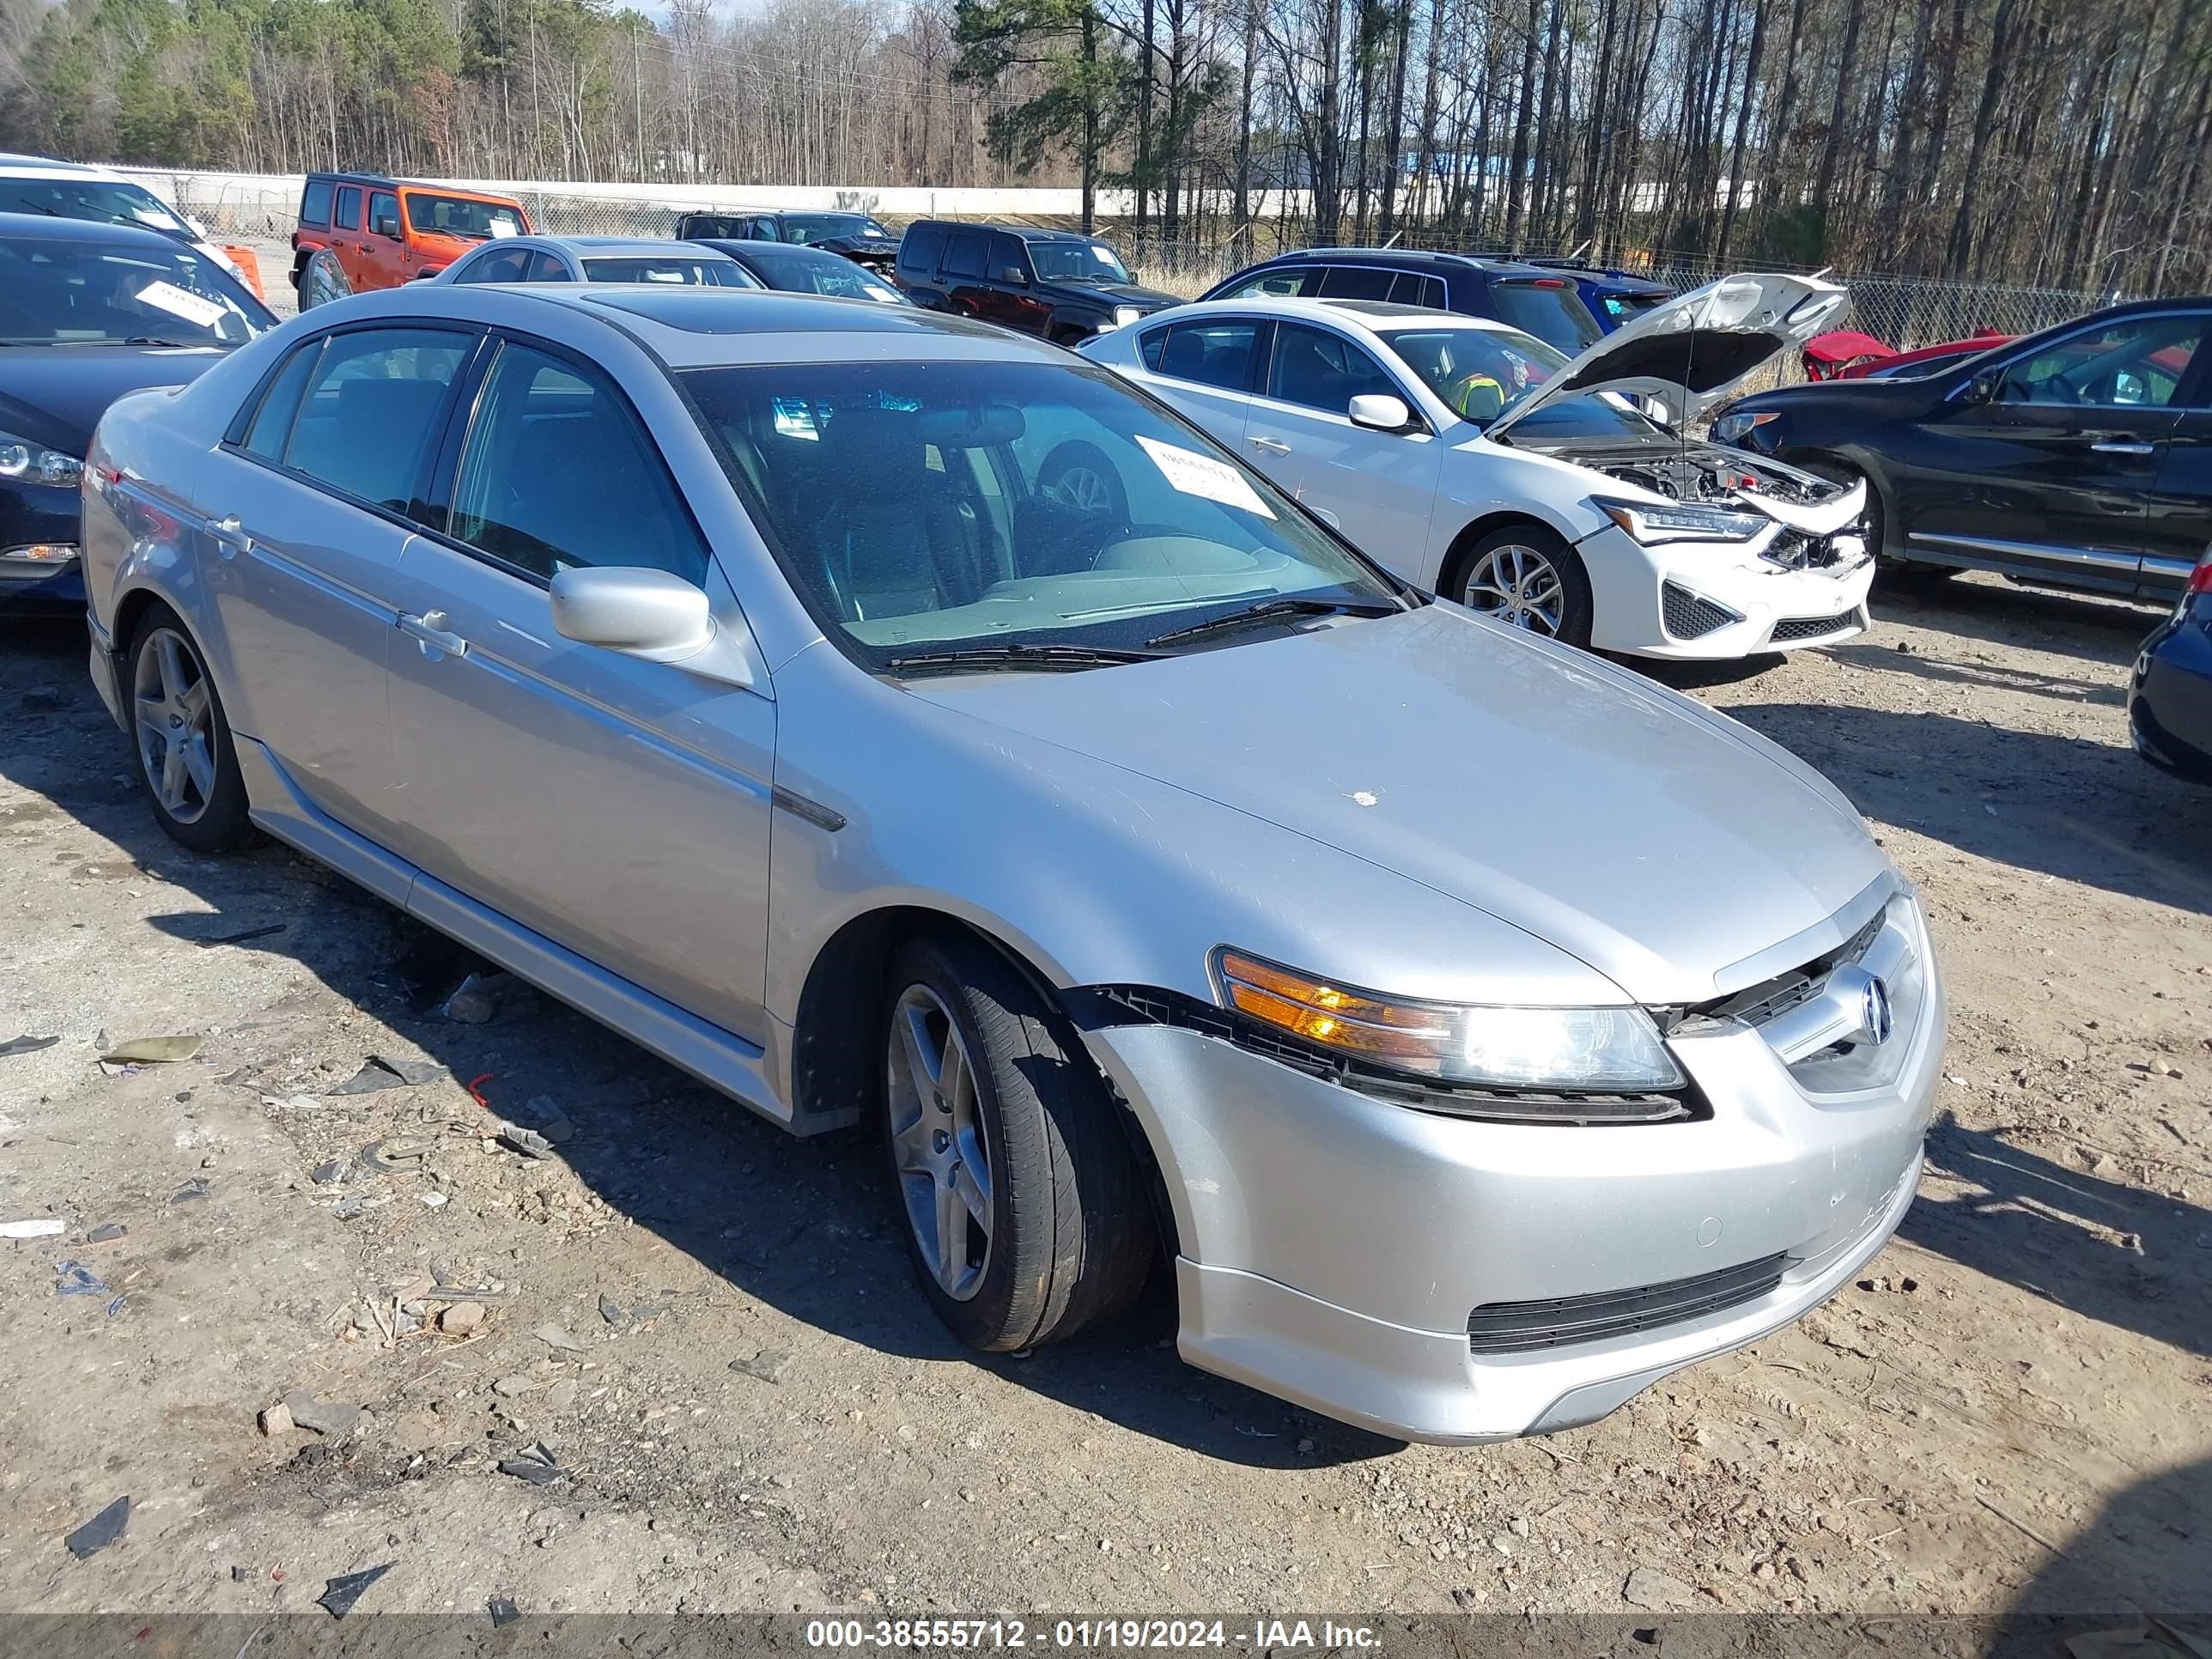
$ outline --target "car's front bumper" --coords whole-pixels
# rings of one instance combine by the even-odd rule
[[[1527,1126],[1442,1115],[1358,1091],[1198,1030],[1165,1024],[1114,1025],[1089,1033],[1091,1048],[1137,1115],[1158,1158],[1176,1218],[1182,1354],[1192,1364],[1395,1437],[1459,1444],[1549,1431],[1595,1419],[1674,1369],[1755,1340],[1831,1296],[1889,1237],[1912,1200],[1945,1039],[1946,1010],[1917,910],[1910,922],[1923,968],[1893,1069],[1881,1086],[1836,1095],[1809,1095],[1758,1031],[1744,1029],[1674,1043],[1711,1113],[1696,1121],[1629,1127]],[[1510,1352],[1477,1352],[1468,1333],[1475,1310],[1641,1290],[1779,1257],[1779,1280],[1751,1299],[1626,1334]]]
[[[85,592],[81,558],[9,556],[13,550],[33,546],[76,548],[81,540],[81,514],[77,489],[17,479],[0,482],[0,609],[59,610],[83,605]]]
[[[1617,526],[1608,525],[1577,544],[1593,590],[1593,645],[1601,649],[1664,659],[1726,660],[1837,642],[1863,632],[1868,624],[1867,603],[1875,573],[1875,559],[1862,549],[1832,567],[1792,569],[1768,562],[1741,544],[1684,543],[1646,548]]]

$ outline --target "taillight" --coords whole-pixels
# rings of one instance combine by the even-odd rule
[[[2192,572],[2186,591],[2191,596],[2212,593],[2212,548],[2209,548]]]

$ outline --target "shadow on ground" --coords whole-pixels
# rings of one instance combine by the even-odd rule
[[[99,864],[155,872],[214,910],[150,918],[155,932],[206,948],[256,932],[234,947],[284,956],[392,1027],[507,1116],[535,1095],[554,1095],[580,1130],[561,1154],[591,1191],[747,1295],[842,1338],[904,1358],[988,1368],[1046,1397],[1149,1437],[1241,1465],[1297,1467],[1387,1455],[1399,1446],[1185,1366],[1175,1353],[1171,1280],[1163,1268],[1136,1314],[1109,1328],[1023,1358],[976,1355],[957,1345],[937,1322],[915,1283],[873,1137],[864,1130],[798,1141],[566,1006],[514,985],[492,1024],[467,1026],[422,1012],[421,964],[447,955],[455,980],[468,964],[451,945],[362,890],[272,843],[222,860],[193,856],[162,836],[137,786],[131,751],[85,678],[82,623],[0,622],[0,695],[21,712],[0,776],[40,793],[121,850]]]
[[[2203,1273],[2202,1240],[2212,1239],[2212,1210],[2051,1162],[1990,1133],[1966,1128],[1948,1114],[1931,1127],[1927,1151],[1931,1169],[1981,1190],[1959,1197],[1919,1199],[1899,1229],[1904,1237],[2000,1282],[2011,1284],[2089,1320],[2129,1330],[2200,1356],[2212,1356],[2212,1293]]]

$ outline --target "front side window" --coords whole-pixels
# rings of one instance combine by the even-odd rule
[[[1022,242],[1013,236],[1000,234],[993,236],[990,254],[991,273],[994,278],[1012,279],[1017,276],[1026,279],[1030,270],[1030,262]]]
[[[188,247],[151,237],[129,239],[131,245],[27,236],[0,240],[0,343],[14,346],[236,346],[276,325],[276,318],[213,261]]]
[[[331,336],[325,345],[283,452],[286,468],[392,513],[409,513],[424,456],[450,385],[475,343],[476,336],[451,331],[401,327],[367,329]]]
[[[1467,327],[1398,330],[1382,337],[1401,362],[1445,404],[1464,418],[1485,424],[1522,394],[1541,386],[1566,359],[1543,343],[1517,331]]]
[[[1065,241],[1033,241],[1028,245],[1030,262],[1039,280],[1124,284],[1133,282],[1131,275],[1112,247],[1103,241],[1071,240]]]
[[[1534,337],[1570,356],[1576,355],[1602,337],[1596,321],[1570,284],[1557,278],[1532,280],[1494,282],[1489,289],[1493,319]]]
[[[517,209],[507,204],[410,191],[404,198],[408,227],[416,233],[479,240],[526,234],[529,229]]]
[[[448,533],[509,566],[546,580],[566,569],[602,566],[642,567],[665,570],[698,584],[706,574],[707,550],[649,436],[610,382],[599,374],[532,348],[509,343],[501,349],[480,395],[456,477]]]
[[[1267,381],[1267,397],[1338,416],[1346,415],[1351,398],[1365,394],[1401,395],[1397,386],[1365,349],[1332,332],[1304,325],[1279,323]]]
[[[372,192],[369,198],[369,222],[371,228],[379,234],[398,235],[399,229],[397,197],[387,192]]]
[[[2014,404],[2109,407],[2164,407],[2171,405],[2204,337],[2208,319],[2201,315],[2130,318],[2071,337],[2017,362],[2006,370],[1999,391],[2000,401]]]
[[[1145,343],[1147,362],[1162,374],[1238,392],[1250,391],[1252,364],[1261,325],[1256,321],[1237,321],[1181,324],[1148,337]],[[1155,343],[1165,338],[1157,349],[1157,361],[1153,361]]]
[[[1215,297],[1230,300],[1246,300],[1266,297],[1299,297],[1316,295],[1325,268],[1316,266],[1291,266],[1262,271]]]
[[[910,653],[1014,642],[1130,649],[1194,619],[1288,593],[1389,607],[1397,590],[1261,478],[1099,368],[1042,363],[814,363],[697,369],[683,375],[738,488],[798,593],[829,635],[872,668]]]

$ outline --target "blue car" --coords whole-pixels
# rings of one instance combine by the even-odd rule
[[[1631,319],[1676,297],[1676,289],[1618,269],[1595,266],[1571,258],[1528,258],[1528,264],[1563,273],[1573,282],[1577,292],[1606,333],[1611,333]]]
[[[2152,764],[2191,781],[2212,786],[2212,548],[2197,564],[2174,613],[2144,642],[2132,672],[2128,702],[2130,738],[2138,753]]]

